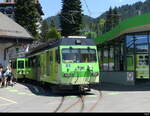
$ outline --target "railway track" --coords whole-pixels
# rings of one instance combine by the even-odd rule
[[[81,107],[79,112],[84,112],[82,111],[87,112],[92,112],[96,107],[100,101],[102,97],[102,92],[100,91],[98,91],[97,90],[98,94],[97,96],[98,96],[95,102],[94,101],[94,105],[93,103],[89,109],[85,109],[86,99],[86,95],[82,94],[76,96],[78,97],[75,102],[74,102],[68,106],[64,108],[62,108],[66,105],[63,105],[67,99],[66,100],[67,96],[63,96],[61,99],[61,102],[60,103],[54,112],[57,113],[58,111],[61,112],[68,112],[72,109],[75,108],[76,105],[81,104]],[[59,110],[62,109],[61,111]]]

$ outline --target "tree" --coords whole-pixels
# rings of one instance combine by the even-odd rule
[[[105,25],[106,20],[103,18],[102,17],[99,21],[99,25],[98,23],[97,28],[98,26],[97,31],[98,36],[100,33],[100,35],[104,33]]]
[[[59,33],[55,27],[50,27],[47,34],[47,40],[54,39],[60,39],[61,38],[61,34]]]
[[[39,15],[36,7],[35,2],[34,0],[18,0],[16,1],[15,10],[15,18],[16,22],[28,30],[35,38],[39,36],[38,31],[38,27]]]
[[[47,20],[45,20],[42,22],[41,31],[41,36],[43,41],[46,41],[48,38],[47,34],[48,36],[49,26]]]
[[[120,21],[120,17],[118,11],[117,12],[117,8],[116,6],[113,10],[113,14],[112,19],[113,24],[112,27],[114,27],[118,25]]]
[[[82,35],[85,36],[89,39],[95,39],[97,36],[96,32],[92,31],[87,31],[89,32],[86,32]]]
[[[105,28],[105,32],[108,32],[112,27],[112,23],[113,25],[112,20],[113,17],[112,16],[113,12],[111,6],[110,8],[106,15],[106,19]]]
[[[54,20],[52,18],[50,25],[50,27],[55,27],[56,28]]]
[[[119,24],[120,20],[120,17],[116,7],[113,9],[110,7],[110,8],[106,15],[105,29],[105,32],[108,32],[109,31],[114,27]]]
[[[61,32],[62,36],[66,36],[65,37],[73,35],[80,35],[80,27],[82,23],[82,11],[81,6],[82,8],[80,0],[62,0],[63,7],[62,8],[60,15],[61,28],[62,30]]]

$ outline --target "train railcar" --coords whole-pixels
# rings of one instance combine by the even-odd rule
[[[28,73],[28,58],[21,57],[19,58],[13,58],[9,61],[11,61],[12,71],[13,74],[16,79],[23,78],[25,77],[26,73]]]
[[[23,65],[25,66],[24,68],[26,72],[24,76],[29,79],[34,80],[41,82],[50,83],[54,85],[56,85],[62,88],[68,87],[69,88],[81,88],[84,86],[90,86],[88,85],[99,83],[99,66],[97,52],[97,48],[93,41],[91,39],[71,38],[64,38],[59,40],[50,42],[39,46],[35,48],[28,53],[26,55],[26,60],[28,65]]]
[[[149,56],[145,53],[146,54],[143,53],[141,54],[136,54],[136,61],[135,63],[134,60],[134,55],[128,55],[127,59],[128,63],[127,68],[129,70],[134,70],[134,66],[136,69],[136,79],[149,79],[149,63],[148,65]],[[136,62],[136,66],[135,65]]]

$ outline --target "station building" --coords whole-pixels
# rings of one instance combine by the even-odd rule
[[[32,35],[25,29],[14,21],[14,20],[10,18],[6,15],[5,15],[0,12],[0,64],[1,64],[5,67],[9,64],[9,60],[12,58],[21,56],[28,48],[28,44],[32,43],[34,39]]]
[[[100,36],[95,40],[98,47],[99,59],[101,73],[100,78],[102,82],[118,84],[127,85],[135,85],[139,80],[150,81],[150,14],[142,14],[144,15],[139,15],[128,19],[123,21],[117,26],[110,31]]]

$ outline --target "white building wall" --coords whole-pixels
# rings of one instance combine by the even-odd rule
[[[7,43],[9,44],[4,44],[0,43],[0,64],[2,64],[5,68],[9,63],[10,58],[15,57],[17,56],[16,51],[16,47],[11,48],[7,51],[6,52],[6,59],[4,59],[4,54],[5,48],[7,48],[11,46],[12,45],[14,44]]]

